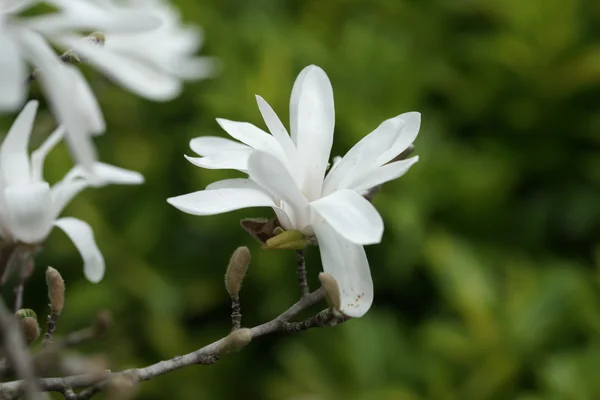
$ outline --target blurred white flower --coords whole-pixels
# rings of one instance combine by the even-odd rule
[[[416,138],[420,125],[420,114],[415,112],[407,113],[385,121],[357,144],[340,160],[336,163],[325,177],[333,139],[335,114],[332,88],[326,73],[319,67],[309,66],[300,73],[293,87],[290,103],[291,137],[273,110],[261,97],[257,96],[258,105],[271,135],[249,123],[218,120],[222,128],[241,143],[218,137],[202,137],[191,140],[190,147],[202,157],[187,159],[198,166],[215,169],[236,169],[248,173],[250,179],[230,179],[210,184],[205,190],[168,199],[169,203],[182,211],[196,215],[210,215],[248,207],[268,206],[273,208],[281,225],[286,229],[297,229],[308,235],[317,235],[324,271],[330,273],[338,282],[341,293],[341,311],[352,317],[360,317],[369,309],[373,299],[373,286],[368,263],[363,246],[380,242],[384,228],[382,218],[371,203],[362,196],[369,188],[402,176],[419,158],[390,162],[407,148]]]
[[[56,40],[66,48],[73,49],[84,58],[85,62],[94,66],[120,85],[137,94],[152,100],[161,101],[169,100],[179,95],[182,89],[182,80],[191,80],[204,78],[210,76],[213,70],[213,63],[209,58],[193,56],[202,44],[202,35],[196,27],[184,26],[176,9],[167,2],[160,0],[128,0],[124,1],[104,0],[94,0],[85,2],[108,12],[127,12],[151,15],[161,22],[159,28],[147,31],[127,32],[108,28],[102,31],[107,39],[104,46],[97,46],[73,36],[62,36]],[[71,0],[65,0],[64,4],[70,4]]]
[[[5,241],[35,244],[43,242],[55,225],[61,228],[71,239],[83,258],[85,276],[92,282],[100,282],[104,273],[104,260],[95,242],[92,230],[88,224],[76,218],[58,218],[63,209],[79,192],[90,186],[103,186],[109,184],[139,184],[143,182],[142,174],[98,162],[94,164],[95,173],[93,179],[82,166],[75,166],[62,180],[51,187],[43,178],[43,166],[46,156],[63,137],[66,131],[62,126],[55,130],[38,149],[29,156],[28,149],[29,140],[38,105],[38,101],[29,101],[13,124],[0,147],[0,234]]]
[[[40,82],[58,122],[66,127],[66,135],[73,155],[77,162],[90,169],[96,159],[95,149],[90,135],[104,132],[104,120],[94,95],[80,72],[74,67],[65,65],[47,42],[49,38],[59,42],[61,38],[72,35],[76,30],[82,29],[145,30],[158,26],[158,20],[154,17],[143,13],[117,12],[110,13],[101,9],[92,9],[75,0],[50,2],[59,7],[59,12],[51,13],[33,17],[22,17],[18,14],[39,2],[34,0],[0,0],[0,111],[14,111],[22,108],[27,92],[28,63],[37,69],[36,76]]]

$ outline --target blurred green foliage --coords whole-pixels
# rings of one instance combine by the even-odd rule
[[[61,232],[55,231],[37,260],[39,267],[26,290],[25,304],[43,315],[45,304],[43,266],[50,264],[63,272],[67,283],[67,303],[57,331],[61,334],[88,324],[98,309],[109,308],[115,315],[116,326],[108,339],[84,350],[107,353],[115,369],[143,365],[190,351],[225,334],[229,328],[229,302],[222,283],[228,257],[238,245],[249,245],[254,257],[241,298],[246,327],[271,319],[297,299],[293,253],[262,250],[239,226],[240,218],[270,215],[268,209],[246,210],[210,217],[193,217],[179,212],[164,202],[167,197],[199,190],[214,180],[240,175],[233,172],[200,170],[184,160],[189,139],[203,135],[225,135],[214,121],[216,116],[263,125],[253,95],[258,92],[287,121],[289,96],[295,75],[308,63],[323,66],[333,83],[337,110],[334,154],[342,154],[385,119],[413,109],[423,112],[423,125],[415,146],[422,160],[403,178],[386,185],[373,201],[387,222],[383,243],[367,248],[377,293],[371,312],[340,327],[263,338],[212,366],[191,367],[142,384],[141,399],[245,398],[250,399],[600,399],[600,292],[600,2],[588,0],[368,0],[202,0],[176,1],[186,21],[203,25],[206,37],[204,53],[219,58],[222,70],[215,79],[188,85],[180,99],[164,104],[149,103],[130,95],[89,71],[109,125],[108,134],[97,139],[102,160],[143,172],[147,183],[140,187],[116,187],[86,191],[64,213],[86,219],[94,228],[97,240],[107,260],[107,275],[99,286],[84,281],[78,252]],[[59,180],[71,163],[64,147],[48,160],[47,175]],[[318,251],[310,250],[308,266],[314,288],[320,265]],[[53,124],[47,115],[39,117],[36,140],[40,142]]]

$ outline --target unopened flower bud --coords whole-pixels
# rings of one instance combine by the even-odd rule
[[[331,309],[336,310],[340,310],[341,300],[340,292],[338,284],[334,277],[331,274],[323,272],[319,274],[319,279],[323,288],[325,289],[326,295],[326,299]]]
[[[251,253],[247,247],[238,247],[231,257],[229,264],[226,271],[225,280],[226,291],[232,296],[238,295],[244,278],[250,263],[251,257]]]
[[[94,331],[97,336],[103,336],[109,329],[112,324],[112,315],[110,311],[106,310],[101,310],[97,315],[96,320],[93,326]]]
[[[25,339],[28,345],[34,342],[40,335],[40,327],[38,322],[36,318],[32,317],[25,317],[20,319],[21,328]]]
[[[48,289],[48,295],[50,303],[51,312],[59,316],[64,308],[65,290],[65,285],[61,275],[57,270],[51,267],[48,267],[46,273],[46,281]]]
[[[263,247],[265,249],[275,249],[298,250],[304,249],[310,242],[308,238],[300,231],[296,230],[281,231],[277,230],[278,234],[275,236],[267,240]]]
[[[37,314],[31,309],[20,309],[14,314],[20,319],[24,319],[22,318],[30,317],[36,320],[37,322]]]
[[[220,356],[231,352],[236,351],[241,349],[250,343],[252,339],[252,334],[251,329],[246,328],[242,328],[233,331],[222,341],[217,352]]]

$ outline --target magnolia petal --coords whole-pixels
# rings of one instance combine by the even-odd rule
[[[47,182],[40,182],[27,185],[12,186],[5,188],[4,192],[10,229],[11,233],[18,239],[23,242],[32,244],[40,242],[47,236],[51,229],[53,218],[51,205],[50,188]]]
[[[65,232],[78,250],[84,262],[84,275],[91,283],[97,283],[101,281],[105,272],[105,261],[99,249],[96,244],[92,228],[84,221],[71,217],[67,217],[56,220],[53,224]]]
[[[349,242],[342,237],[330,226],[325,222],[313,226],[318,242],[324,271],[332,275],[337,282],[340,290],[341,304],[340,310],[346,315],[355,318],[362,317],[369,309],[373,300],[373,284],[364,248],[360,245]]]
[[[390,163],[383,166],[372,172],[359,181],[352,183],[350,189],[360,192],[366,191],[376,186],[398,178],[405,174],[409,170],[411,166],[418,162],[419,158],[420,157],[416,156],[409,159]]]
[[[90,171],[93,169],[93,164],[96,159],[96,152],[89,134],[89,129],[81,115],[81,110],[76,104],[77,100],[75,96],[76,92],[74,84],[69,78],[68,70],[49,46],[40,35],[27,31],[22,31],[20,36],[22,40],[28,56],[42,71],[40,82],[50,100],[50,105],[59,122],[65,125],[67,132],[67,138],[71,152],[76,161]]]
[[[53,218],[57,218],[64,209],[73,199],[76,196],[82,191],[91,185],[90,181],[86,179],[70,179],[67,177],[54,185],[51,189],[51,206]]]
[[[181,91],[181,83],[178,79],[171,76],[151,67],[147,64],[130,57],[112,52],[104,48],[82,40],[71,38],[65,38],[60,41],[68,47],[73,49],[89,63],[105,73],[108,77],[129,90],[143,97],[156,101],[166,101],[175,98]]]
[[[211,215],[223,213],[239,209],[251,207],[273,207],[275,205],[271,197],[262,191],[252,188],[243,189],[237,188],[222,188],[224,189],[205,190],[191,193],[167,199],[167,202],[178,209],[186,213],[194,215]]]
[[[4,182],[5,186],[16,185],[25,185],[29,183],[31,178],[30,171],[30,165],[28,147],[30,137],[38,106],[38,101],[29,101],[15,120],[0,147],[0,168],[3,174]]]
[[[16,45],[7,33],[0,27],[0,63],[0,99],[0,110],[14,110],[20,107],[25,99],[25,93],[24,82],[26,78],[26,67],[19,53]]]
[[[303,84],[305,78],[308,72],[313,66],[312,65],[306,67],[300,72],[295,81],[292,90],[290,98],[290,111],[289,109],[290,117],[290,129],[291,137],[293,142],[297,147],[298,139],[298,105]]]
[[[94,168],[94,175],[90,177],[87,173],[89,179],[93,186],[103,186],[109,184],[134,185],[142,184],[144,182],[144,178],[142,174],[136,171],[126,169],[100,162],[96,162]]]
[[[275,138],[257,127],[249,123],[228,120],[218,118],[217,122],[229,135],[254,149],[266,152],[278,158],[284,162],[286,159],[282,150]]]
[[[396,141],[404,123],[399,117],[384,121],[376,129],[362,139],[348,151],[348,152],[335,166],[326,177],[323,190],[324,195],[329,194],[339,189],[348,188],[350,183],[359,179],[373,169],[381,165],[376,164],[378,158],[392,147]]]
[[[223,152],[237,151],[241,151],[249,149],[249,147],[241,143],[224,138],[211,136],[203,136],[192,139],[189,144],[191,149],[200,156],[212,156],[217,155]]]
[[[250,188],[262,191],[262,189],[259,185],[252,181],[248,179],[240,178],[235,178],[233,179],[227,179],[219,181],[214,182],[208,185],[205,190],[226,189],[246,189]]]
[[[384,228],[383,221],[379,213],[371,203],[359,194],[351,190],[341,190],[311,203],[311,207],[317,211],[325,220],[329,225],[337,231],[340,236],[353,243],[364,245],[369,244],[380,243]]]
[[[418,112],[408,112],[400,115],[397,118],[403,121],[403,126],[397,138],[395,143],[391,146],[389,150],[382,154],[377,160],[377,165],[382,165],[389,162],[408,148],[415,140],[419,132],[421,121],[421,114]]]
[[[278,159],[267,153],[256,151],[250,155],[248,162],[248,172],[250,179],[257,183],[268,192],[278,198],[288,203],[291,208],[296,218],[295,222],[298,224],[297,229],[303,229],[308,222],[310,214],[309,204],[307,200],[297,187],[289,172]]]
[[[216,155],[208,157],[192,157],[185,155],[183,156],[191,163],[199,167],[209,169],[232,169],[244,172],[248,169],[248,158],[251,152],[251,148],[247,148],[242,151],[232,151],[220,153]]]
[[[46,139],[39,148],[32,152],[31,157],[31,167],[32,181],[34,182],[43,181],[43,168],[45,160],[50,151],[62,140],[65,134],[64,126],[61,125],[52,132]]]
[[[88,131],[93,134],[100,134],[104,132],[106,127],[103,115],[95,95],[79,69],[68,64],[66,67],[68,72],[69,78],[73,83],[75,95],[76,103],[80,111],[81,118],[85,119],[85,124]]]
[[[335,119],[333,92],[331,84],[325,72],[317,66],[308,66],[299,89],[296,118],[297,122],[297,133],[296,142],[298,161],[302,166],[303,176],[304,181],[302,186],[302,190],[309,200],[320,198],[323,181],[328,164],[333,139]]]
[[[256,95],[257,104],[264,120],[270,132],[277,141],[285,154],[288,160],[295,160],[296,156],[296,148],[285,127],[277,115],[268,103],[260,96]]]

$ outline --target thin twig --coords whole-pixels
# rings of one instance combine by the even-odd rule
[[[23,277],[19,277],[19,280],[17,285],[15,288],[15,295],[14,312],[16,312],[22,308],[23,301],[23,297],[25,282],[25,278]]]
[[[206,365],[215,363],[219,358],[219,349],[226,338],[222,338],[193,352],[141,368],[131,369],[113,373],[107,371],[106,374],[87,374],[56,378],[42,378],[37,381],[42,391],[54,391],[64,393],[68,389],[86,388],[119,376],[127,374],[134,378],[136,382],[145,381],[157,376],[188,366],[197,364]],[[296,332],[314,327],[329,326],[324,321],[323,312],[305,322],[301,323],[302,329],[293,329],[289,326],[297,326],[289,321],[304,310],[324,299],[325,291],[322,287],[315,291],[306,295],[284,312],[274,319],[251,329],[253,339],[276,332]],[[7,399],[14,399],[26,383],[22,380],[18,380],[0,384],[0,395]],[[344,322],[345,318],[336,323]]]
[[[241,306],[240,302],[239,295],[235,294],[236,295],[231,295],[232,308],[232,312],[231,316],[232,320],[232,330],[235,330],[240,329],[241,325],[242,316],[241,313]]]
[[[53,336],[56,329],[56,324],[59,318],[59,315],[53,312],[51,312],[51,313],[48,320],[46,333],[45,333],[42,345],[44,347],[46,347],[53,343]]]
[[[307,296],[310,292],[307,280],[307,275],[304,250],[297,250],[296,253],[297,274],[297,278],[300,288],[302,296]]]

